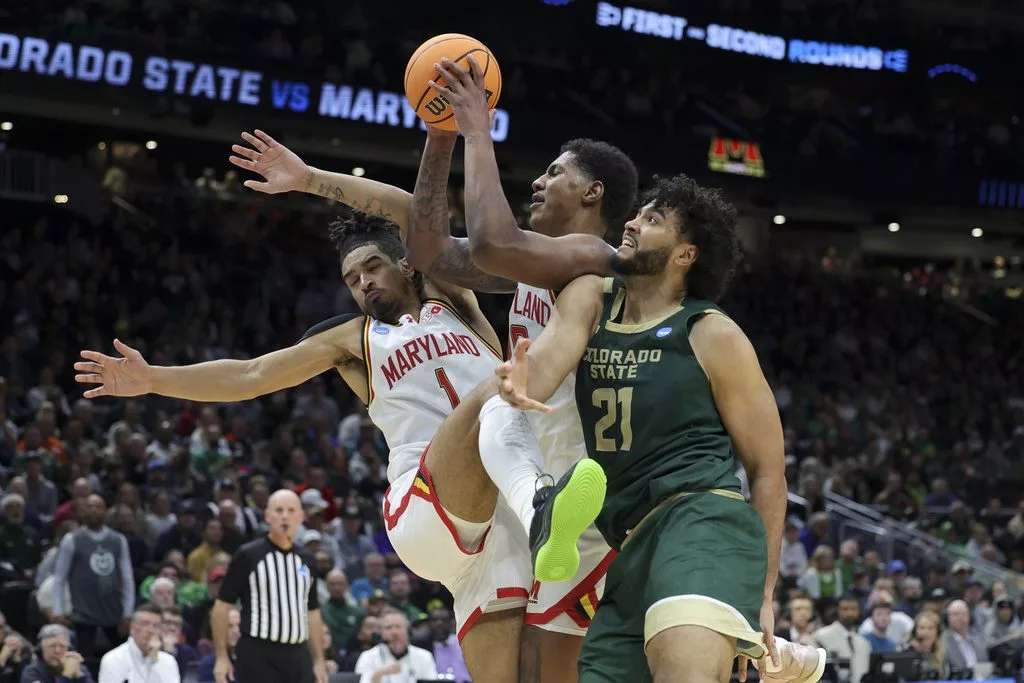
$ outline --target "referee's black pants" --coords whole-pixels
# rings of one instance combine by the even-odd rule
[[[312,657],[307,643],[295,644],[284,644],[242,636],[235,649],[236,657],[234,663],[235,683],[313,683]]]

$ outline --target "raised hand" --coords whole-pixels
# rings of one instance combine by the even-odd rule
[[[468,138],[476,134],[485,134],[489,136],[493,117],[490,113],[484,86],[484,75],[483,70],[473,56],[468,56],[469,70],[446,58],[435,66],[439,77],[444,79],[445,86],[431,80],[428,85],[443,97],[453,108],[460,132]]]
[[[95,351],[83,350],[80,355],[85,360],[74,363],[74,369],[83,374],[76,374],[75,381],[84,384],[98,384],[102,386],[87,390],[82,396],[89,399],[104,396],[133,397],[151,392],[151,368],[139,352],[115,338],[113,343],[115,348],[122,356],[121,358],[110,357]]]
[[[529,339],[523,339],[516,345],[511,362],[507,361],[496,368],[495,372],[501,380],[499,391],[500,396],[513,407],[524,410],[536,410],[546,413],[551,413],[552,409],[544,404],[532,399],[527,396],[529,361],[527,354],[530,344]]]
[[[229,156],[229,162],[242,169],[256,173],[263,177],[265,181],[247,180],[243,183],[245,187],[269,194],[303,190],[303,186],[311,177],[312,170],[299,156],[264,132],[256,128],[253,135],[243,131],[240,137],[252,147],[232,144],[232,151],[239,156]]]

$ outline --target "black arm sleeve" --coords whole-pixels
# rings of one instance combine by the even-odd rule
[[[354,313],[350,313],[332,317],[313,326],[306,331],[301,338],[300,342],[315,335],[339,326],[349,321],[362,316],[362,314]]]
[[[318,579],[316,575],[315,566],[315,556],[307,549],[303,547],[298,550],[298,554],[301,561],[305,564],[311,578],[309,593],[307,603],[307,607],[309,611],[320,609],[318,593]]]

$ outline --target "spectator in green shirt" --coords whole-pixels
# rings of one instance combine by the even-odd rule
[[[14,567],[16,571],[28,580],[33,580],[35,571],[41,560],[41,548],[39,538],[34,530],[23,524],[25,516],[25,498],[18,493],[9,493],[0,498],[0,556]]]
[[[335,643],[342,644],[348,643],[350,639],[362,621],[364,611],[348,599],[349,584],[345,574],[342,570],[334,569],[327,574],[326,582],[330,598],[321,605],[321,611],[324,622],[330,630]]]

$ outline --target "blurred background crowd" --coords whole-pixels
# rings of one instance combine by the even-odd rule
[[[534,10],[481,18],[465,29],[484,39],[501,61],[513,133],[498,152],[510,201],[524,226],[529,184],[554,154],[547,137],[566,131],[605,137],[638,158],[644,178],[667,166],[728,187],[744,214],[745,261],[723,304],[753,339],[784,419],[790,503],[777,604],[780,635],[825,647],[831,655],[828,676],[844,683],[879,674],[870,655],[914,650],[912,680],[987,673],[1017,676],[1024,650],[1024,330],[1022,242],[1020,213],[984,214],[963,206],[913,226],[910,195],[802,217],[779,207],[829,203],[851,185],[835,181],[829,196],[787,193],[784,186],[683,168],[647,142],[729,135],[759,141],[790,177],[811,182],[858,172],[921,182],[939,205],[945,200],[926,175],[1020,174],[1021,130],[1012,88],[965,89],[929,81],[911,88],[880,73],[828,79],[774,64],[740,74],[746,55],[678,61],[678,43],[617,32],[561,31],[581,16],[592,23],[593,3],[536,3]],[[226,163],[229,142],[221,132],[260,125],[259,114],[159,98],[144,103],[128,94],[115,113],[146,112],[151,128],[80,119],[51,107],[29,116],[29,98],[1,100],[0,198],[0,683],[33,683],[33,648],[53,676],[65,665],[36,634],[46,624],[68,624],[87,668],[128,633],[119,613],[102,623],[76,622],[75,597],[56,563],[59,542],[80,527],[121,534],[130,550],[120,611],[150,601],[160,608],[164,644],[185,675],[212,682],[209,612],[232,551],[262,532],[262,507],[269,492],[283,486],[299,492],[308,518],[299,540],[316,553],[332,671],[351,671],[359,654],[381,638],[378,618],[389,604],[409,615],[409,640],[432,651],[443,676],[465,681],[447,592],[403,570],[379,519],[388,449],[363,407],[336,375],[323,375],[295,389],[234,405],[203,405],[151,396],[128,400],[83,400],[71,367],[81,348],[109,351],[115,336],[136,348],[153,364],[184,364],[222,358],[249,358],[296,342],[310,325],[355,308],[326,241],[326,221],[343,207],[305,197],[266,197],[246,191]],[[410,5],[397,28],[390,7],[363,2],[327,3],[132,0],[56,2],[48,0],[0,8],[5,30],[155,53],[176,51],[398,92],[406,58],[423,39],[449,29],[429,7]],[[977,3],[991,22],[968,22],[953,10],[923,14],[913,2],[732,1],[687,3],[688,14],[774,33],[911,46],[912,56],[950,49],[962,63],[1012,56],[1019,23],[997,22],[1009,5],[996,0]],[[395,128],[373,153],[359,123],[341,122],[335,130],[276,119],[275,134],[320,167],[367,175],[412,190],[420,136]],[[72,173],[83,194],[53,202],[43,165]],[[510,298],[481,296],[483,308],[502,337]],[[465,231],[458,170],[449,197],[453,231]],[[894,247],[871,242],[888,224]],[[966,230],[985,221],[985,239],[970,240]],[[651,1],[646,8],[672,13],[671,3]],[[540,16],[555,28],[532,32]]]

